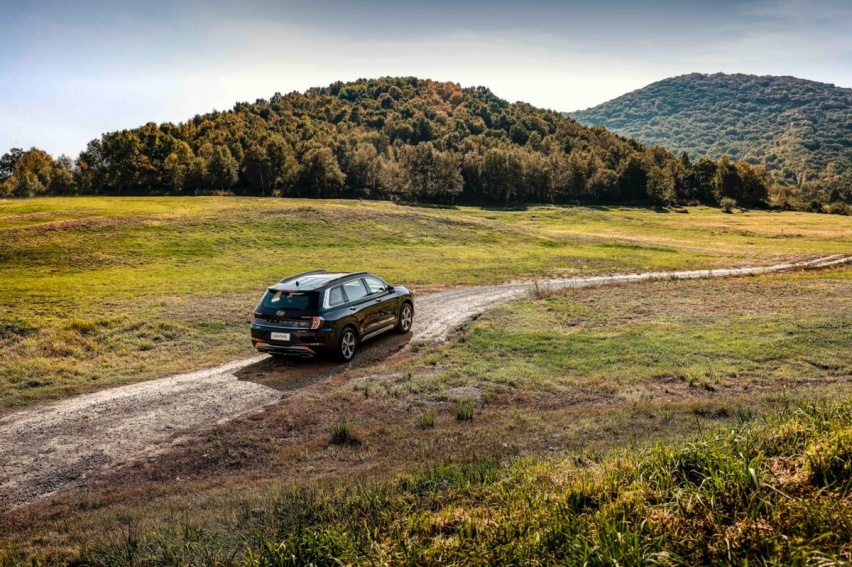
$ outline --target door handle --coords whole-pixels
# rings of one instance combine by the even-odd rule
[[[355,311],[357,308],[357,306],[352,306],[348,309],[350,309],[350,311]]]
[[[380,302],[383,301],[383,298],[376,298],[375,300],[376,302]]]

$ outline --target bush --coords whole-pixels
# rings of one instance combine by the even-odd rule
[[[421,416],[418,425],[421,429],[430,429],[434,428],[435,422],[435,413],[433,409],[427,409]]]
[[[352,427],[349,421],[346,417],[340,417],[337,423],[330,429],[330,443],[335,445],[352,446],[360,444],[360,440],[355,437],[353,433]]]
[[[821,203],[817,200],[815,199],[809,203],[808,208],[811,212],[815,212],[819,213],[823,212],[823,207]]]
[[[468,399],[461,399],[456,402],[456,419],[459,421],[473,421],[474,405],[472,400]]]
[[[732,213],[733,209],[736,208],[737,204],[736,199],[725,197],[720,200],[720,205],[724,213]]]
[[[850,215],[850,210],[849,206],[842,202],[835,202],[830,204],[829,209],[829,214],[846,215]]]
[[[816,444],[808,451],[807,456],[808,469],[811,474],[811,481],[815,486],[846,490],[852,486],[852,429],[847,429],[836,433],[826,440]]]

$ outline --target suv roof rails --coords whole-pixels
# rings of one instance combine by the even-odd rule
[[[280,280],[279,283],[283,283],[303,277],[309,275],[324,273],[327,271],[325,270],[314,270],[305,272]]]
[[[340,280],[346,278],[354,276],[357,276],[369,274],[369,272],[363,271],[359,272],[351,272],[328,281],[327,284],[329,284]]]

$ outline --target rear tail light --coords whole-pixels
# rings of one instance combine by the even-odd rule
[[[256,314],[253,312],[252,311],[251,318],[251,323],[252,325],[255,324],[256,320]]]
[[[314,330],[320,328],[324,320],[322,317],[313,317],[312,316],[310,329]]]

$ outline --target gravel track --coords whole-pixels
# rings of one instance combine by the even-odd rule
[[[282,390],[304,387],[347,369],[351,365],[297,364],[271,366],[265,355],[206,370],[110,389],[15,413],[0,419],[0,513],[47,495],[63,487],[84,484],[87,474],[104,468],[132,462],[168,449],[175,441],[190,435],[197,435],[219,423],[260,409],[280,399]],[[443,341],[468,321],[496,305],[527,296],[534,287],[530,282],[454,289],[418,298],[412,343],[435,343]],[[818,269],[852,262],[852,256],[835,255],[802,262],[790,262],[771,266],[692,271],[663,272],[549,280],[538,284],[545,289],[583,288],[666,279],[691,279],[761,274],[798,269]],[[403,341],[388,338],[370,342],[352,364],[363,366],[382,359],[405,345]],[[291,375],[289,385],[283,389],[264,385],[263,375],[274,371],[278,375]]]
[[[525,282],[501,285],[460,288],[437,293],[417,299],[417,322],[412,343],[432,343],[444,341],[449,334],[469,320],[496,305],[527,296],[534,288],[534,284]],[[852,257],[844,255],[834,255],[806,261],[784,263],[763,267],[748,267],[706,270],[662,272],[650,272],[633,274],[546,280],[539,283],[540,288],[546,290],[556,290],[568,288],[588,288],[614,284],[633,283],[657,280],[680,280],[753,275],[786,271],[793,269],[819,269],[852,262]]]

